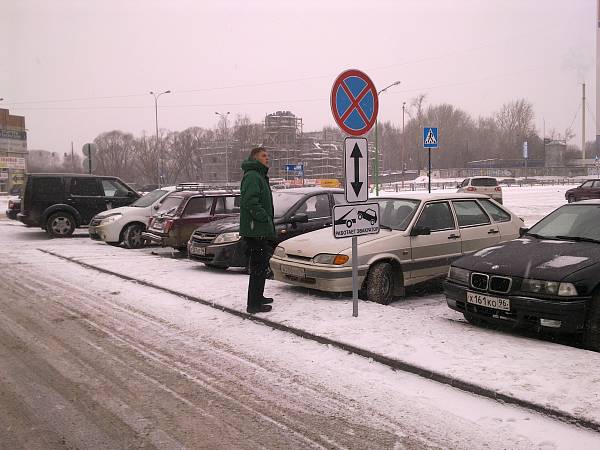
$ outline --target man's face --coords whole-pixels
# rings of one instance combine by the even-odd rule
[[[262,164],[267,167],[269,166],[269,159],[268,155],[266,151],[262,151],[258,153],[255,158],[258,161]]]

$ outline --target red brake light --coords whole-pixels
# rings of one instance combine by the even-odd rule
[[[495,189],[495,191],[499,191],[497,192],[501,191],[501,187],[499,186],[498,185]]]
[[[172,219],[169,219],[165,221],[163,229],[164,232],[167,233],[172,229],[174,222]]]
[[[466,191],[473,192],[477,190],[475,187],[471,186],[469,186],[466,190]]]

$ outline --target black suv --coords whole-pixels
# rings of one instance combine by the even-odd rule
[[[331,217],[332,207],[336,204],[345,203],[343,189],[315,188],[298,188],[286,190],[277,190],[273,192],[274,214],[274,221],[276,232],[276,244],[289,238],[325,227],[331,226]],[[188,255],[190,259],[202,262],[208,266],[225,269],[229,267],[247,267],[248,263],[245,242],[239,235],[239,216],[211,222],[196,229],[188,241]]]
[[[38,226],[46,230],[49,235],[56,237],[65,237],[71,235],[76,227],[88,225],[93,216],[105,210],[129,205],[141,196],[117,177],[76,174],[47,174],[35,173],[28,175],[24,187],[21,204],[21,211],[18,215],[18,220],[29,226]]]

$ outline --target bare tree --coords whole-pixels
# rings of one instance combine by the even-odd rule
[[[100,134],[94,141],[98,149],[96,157],[98,165],[97,173],[102,174],[111,175],[130,180],[135,176],[135,172],[132,168],[131,164],[135,146],[135,140],[132,134],[120,132],[116,130]]]
[[[535,133],[534,124],[533,126],[534,114],[533,105],[524,98],[504,104],[501,108],[495,115],[495,119],[500,133],[500,147],[504,158],[520,158],[522,143]]]

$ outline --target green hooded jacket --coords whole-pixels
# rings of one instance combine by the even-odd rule
[[[247,237],[274,239],[276,235],[273,221],[274,211],[272,195],[267,174],[268,168],[258,161],[247,159],[241,165],[244,175],[241,184],[240,227],[240,236]]]

